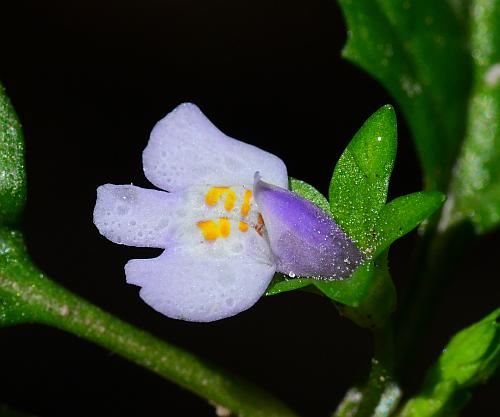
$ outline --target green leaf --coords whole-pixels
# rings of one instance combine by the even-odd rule
[[[449,6],[453,2],[429,0],[407,1],[379,0],[339,0],[348,28],[348,40],[343,52],[344,57],[362,68],[374,77],[395,97],[408,121],[425,176],[426,189],[446,190],[448,177],[464,131],[464,120],[470,83],[470,58],[463,19],[464,9],[461,5]]]
[[[359,270],[366,275],[365,281],[361,281],[362,285],[352,291],[355,302],[347,303],[343,301],[350,301],[345,295],[350,293],[344,289],[337,301],[343,304],[338,306],[340,313],[353,321],[359,326],[372,329],[383,326],[394,309],[396,305],[396,291],[389,273],[388,266],[387,251],[385,251],[374,260],[365,264],[357,270],[353,276],[354,279],[356,274]]]
[[[352,307],[358,307],[367,295],[370,289],[374,279],[374,267],[373,262],[367,262],[355,270],[351,277],[343,280],[326,281],[324,280],[311,280],[314,286],[320,290],[327,297],[336,302]]]
[[[373,262],[367,262],[356,270],[351,277],[343,280],[328,281],[309,278],[290,278],[282,274],[278,274],[273,281],[266,292],[266,296],[271,296],[294,290],[301,289],[311,286],[315,287],[324,295],[333,301],[352,307],[356,307],[360,305],[364,298],[366,297],[374,279],[374,271]]]
[[[376,225],[376,234],[377,238],[375,256],[387,249],[395,241],[412,230],[441,207],[445,199],[444,194],[436,191],[431,192],[418,192],[399,197],[393,200],[383,207],[379,214],[379,218]]]
[[[309,278],[290,278],[282,274],[277,274],[266,292],[266,296],[271,296],[295,290],[314,287],[331,300],[348,307],[359,307],[368,294],[373,284],[375,277],[374,270],[375,272],[374,262],[367,262],[356,270],[351,277],[343,280],[328,281]]]
[[[331,215],[330,209],[330,205],[327,199],[315,188],[311,185],[303,181],[290,177],[289,180],[290,186],[290,190],[302,197],[307,199],[315,204],[322,209],[327,213]]]
[[[413,1],[369,0],[339,0],[349,29],[349,38],[344,50],[344,56],[367,71],[384,85],[397,100],[410,126],[425,176],[426,189],[451,189],[439,226],[442,231],[457,223],[470,220],[479,234],[488,232],[500,225],[500,87],[500,4],[494,0],[456,1],[437,2],[432,0]],[[452,171],[457,156],[458,162]],[[446,184],[451,180],[451,188]]]
[[[462,388],[469,388],[486,381],[496,371],[500,364],[500,307],[482,320],[461,331],[453,337],[445,349],[438,362],[439,373],[438,377],[442,380],[454,380]]]
[[[18,222],[22,214],[26,198],[26,177],[24,165],[24,144],[21,126],[19,121],[2,85],[0,83],[0,224],[12,224]]]
[[[467,120],[467,128],[464,143],[454,175],[451,188],[450,197],[441,227],[445,228],[452,224],[468,219],[474,224],[477,233],[485,233],[500,225],[500,25],[500,3],[492,0],[475,0],[470,15],[471,50],[473,51],[474,76]]]
[[[333,216],[342,229],[357,243],[358,247],[364,250],[370,249],[372,246],[378,214],[386,202],[389,182],[396,155],[397,140],[396,129],[396,117],[391,106],[384,106],[372,115],[355,135],[340,158],[334,170],[329,192],[330,204]]]
[[[277,273],[273,279],[266,292],[265,296],[271,296],[294,290],[301,289],[313,284],[314,280],[310,278],[290,278],[283,274]]]
[[[398,198],[386,205],[387,192],[396,154],[397,142],[396,121],[394,112],[391,106],[384,106],[370,117],[352,139],[336,165],[329,190],[331,213],[338,224],[356,243],[369,259],[347,279],[330,281],[304,277],[296,278],[277,274],[266,292],[268,296],[299,289],[310,289],[314,287],[331,300],[338,303],[344,314],[361,326],[370,327],[383,323],[394,308],[396,297],[395,291],[388,272],[386,251],[392,242],[411,230],[441,206],[444,196],[438,192],[420,192]],[[312,201],[328,212],[325,198],[313,187],[299,180],[290,179],[291,190]]]
[[[457,415],[459,410],[464,406],[470,396],[470,390],[476,386],[485,382],[496,372],[500,365],[500,307],[480,321],[461,331],[453,337],[442,353],[437,362],[429,371],[421,393],[408,401],[401,413],[401,417],[445,417]]]
[[[386,312],[391,311],[395,301],[395,295],[383,254],[393,241],[410,231],[442,205],[444,197],[440,192],[420,192],[398,198],[386,205],[387,191],[396,153],[397,142],[395,114],[391,106],[384,106],[371,116],[357,133],[349,144],[336,165],[329,189],[331,212],[337,223],[357,244],[369,258],[367,262],[356,270],[348,279],[331,281],[306,278],[295,278],[277,274],[265,295],[274,295],[298,289],[308,289],[312,286],[332,300],[348,307],[359,308],[358,312],[349,313],[358,324],[365,325],[373,320],[365,320],[366,315],[377,316],[377,309],[381,312],[380,317],[387,316]],[[291,179],[292,190],[327,210],[325,199],[317,190],[302,181]],[[387,299],[383,300],[376,295],[384,293]]]

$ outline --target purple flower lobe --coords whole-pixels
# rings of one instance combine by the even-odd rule
[[[263,218],[272,251],[276,259],[277,270],[290,276],[300,276],[327,279],[341,279],[350,276],[353,272],[364,260],[364,256],[357,248],[352,240],[348,237],[328,214],[311,202],[283,188],[263,182],[256,176],[254,191],[255,198]]]

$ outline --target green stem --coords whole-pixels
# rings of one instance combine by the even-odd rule
[[[297,416],[290,409],[266,392],[255,386],[231,375],[227,372],[179,348],[162,341],[155,337],[116,318],[53,282],[33,265],[25,252],[20,233],[0,229],[0,295],[6,302],[4,311],[24,311],[24,320],[41,323],[56,327],[104,347],[206,399],[215,405],[221,406],[239,415],[250,417],[293,417]],[[17,324],[19,320],[8,323],[9,317],[19,317],[7,314],[0,317],[6,324]]]
[[[395,383],[393,375],[394,367],[394,344],[392,328],[390,324],[386,325],[373,331],[374,348],[374,352],[370,374],[366,385],[361,389],[354,388],[348,391],[344,399],[332,417],[368,417],[372,416],[383,417],[389,416],[396,406],[400,396],[400,391]]]
[[[386,325],[385,327],[374,330],[373,334],[374,346],[374,355],[372,359],[372,365],[366,388],[365,388],[363,398],[355,417],[368,417],[372,416],[384,392],[390,384],[393,384],[393,372],[394,366],[393,362],[394,356],[394,352],[393,333],[390,325]]]
[[[7,300],[8,299],[0,298],[0,327],[14,325],[23,323],[27,321],[27,316],[25,311]]]
[[[416,265],[412,280],[406,297],[400,308],[396,325],[396,372],[403,385],[413,372],[413,368],[411,364],[415,364],[422,347],[425,343],[425,337],[441,297],[454,276],[457,265],[468,242],[472,241],[473,235],[470,225],[464,223],[439,233],[436,227],[428,227],[421,240],[416,259]]]

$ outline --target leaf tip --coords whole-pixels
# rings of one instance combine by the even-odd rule
[[[446,194],[439,191],[428,191],[427,194],[436,201],[436,203],[440,206],[445,203],[446,199],[447,201],[447,196]]]
[[[387,121],[385,122],[389,122],[394,125],[396,124],[396,115],[394,107],[390,104],[385,104],[377,110],[373,115],[382,118],[382,117]]]
[[[393,106],[389,104],[386,104],[374,112],[366,121],[360,130],[364,130],[369,127],[371,131],[375,131],[383,132],[391,138],[391,142],[395,142],[397,138],[397,123],[396,114]]]

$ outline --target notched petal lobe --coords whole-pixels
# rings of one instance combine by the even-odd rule
[[[228,256],[221,258],[214,256],[208,251],[194,251],[187,248],[176,248],[164,252],[160,257],[152,259],[137,259],[129,261],[125,268],[128,283],[142,286],[140,294],[144,301],[156,310],[171,318],[200,322],[208,322],[218,320],[238,314],[255,304],[265,291],[275,272],[274,265],[258,261],[248,256]]]
[[[101,234],[113,242],[132,246],[145,247],[165,248],[169,240],[168,229],[174,218],[173,214],[176,209],[184,209],[180,203],[180,196],[160,191],[145,189],[130,185],[119,185],[107,184],[97,188],[97,199],[94,211],[94,222]]]
[[[201,111],[195,104],[185,103],[177,107],[156,124],[151,134],[149,142],[143,154],[143,162],[145,175],[156,186],[168,191],[178,191],[194,185],[226,185],[231,184],[252,185],[254,171],[260,171],[264,179],[270,183],[285,187],[289,184],[285,165],[281,159],[270,153],[251,145],[227,136],[216,127]]]

